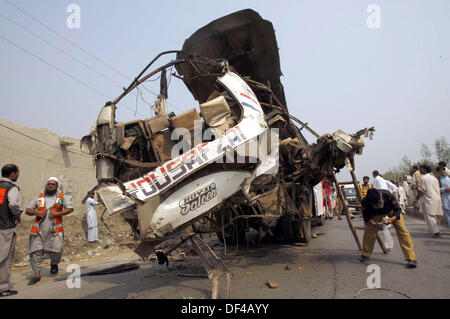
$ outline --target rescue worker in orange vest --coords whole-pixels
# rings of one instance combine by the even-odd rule
[[[369,184],[369,178],[368,176],[364,176],[363,179],[363,183],[364,184],[360,185],[360,188],[362,195],[363,200],[367,194],[368,190],[374,187],[373,186],[372,184]]]
[[[44,260],[44,254],[48,254],[51,260],[51,274],[58,274],[58,265],[61,259],[64,244],[63,227],[62,222],[63,216],[73,212],[73,207],[69,197],[65,197],[63,193],[58,191],[59,181],[56,177],[50,177],[47,182],[45,192],[35,197],[28,206],[25,213],[31,216],[36,216],[31,228],[29,243],[29,252],[31,263],[31,267],[34,273],[34,277],[27,284],[33,285],[40,281],[40,274],[42,263]]]
[[[15,249],[17,239],[16,226],[20,223],[22,211],[20,207],[19,188],[16,184],[20,174],[19,169],[15,164],[6,164],[1,171],[2,177],[0,180],[0,297],[5,297],[17,294],[17,291],[9,289],[11,273],[11,266],[14,259]]]

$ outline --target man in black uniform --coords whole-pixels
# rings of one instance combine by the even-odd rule
[[[401,216],[401,208],[395,198],[389,191],[372,188],[368,190],[366,197],[362,200],[362,207],[364,220],[366,225],[363,240],[363,251],[360,260],[362,262],[367,261],[373,250],[377,236],[378,231],[382,229],[385,224],[392,224],[394,227],[407,264],[407,268],[413,268],[417,266],[416,256],[411,236],[405,225],[404,220]]]

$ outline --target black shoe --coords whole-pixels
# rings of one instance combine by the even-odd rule
[[[406,267],[409,268],[416,268],[417,266],[417,261],[415,260],[408,260],[407,263]]]
[[[5,297],[17,294],[18,292],[14,290],[4,290],[6,291],[1,291],[0,293],[0,297]]]
[[[361,256],[359,261],[361,262],[365,262],[370,258],[365,256],[361,255],[363,256]]]
[[[34,277],[33,278],[29,280],[28,285],[33,285],[35,284],[41,280],[41,277],[38,278]]]
[[[51,265],[51,268],[50,273],[53,274],[57,274],[58,272],[58,265]]]

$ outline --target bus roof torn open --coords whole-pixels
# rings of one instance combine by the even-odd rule
[[[228,244],[244,243],[251,228],[257,231],[260,239],[270,238],[290,242],[311,240],[311,221],[315,216],[313,201],[313,187],[332,172],[344,168],[346,157],[353,161],[354,154],[361,154],[364,144],[361,137],[373,134],[374,128],[363,129],[353,134],[348,134],[340,130],[332,134],[318,135],[307,125],[289,113],[282,84],[278,48],[272,24],[252,10],[243,10],[215,20],[197,31],[184,43],[182,50],[165,51],[152,60],[118,98],[105,104],[100,113],[93,129],[81,142],[81,150],[92,155],[96,164],[98,185],[94,189],[110,214],[119,213],[129,222],[135,236],[141,242],[135,251],[146,259],[154,251],[161,263],[167,262],[167,255],[181,243],[189,242],[199,255],[213,282],[213,297],[229,296],[230,275],[222,261],[197,235],[201,233],[216,233],[219,240]],[[123,123],[115,122],[115,106],[123,97],[157,73],[161,74],[160,93],[154,105],[155,117]],[[177,72],[174,77],[182,80],[199,104],[199,108],[177,115],[168,110],[166,70],[174,66]],[[165,65],[154,67],[159,58],[168,54],[175,55],[175,59]],[[161,252],[156,246],[169,239],[175,244]],[[309,145],[303,134],[307,129],[317,140]]]

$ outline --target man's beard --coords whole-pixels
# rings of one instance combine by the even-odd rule
[[[45,191],[46,196],[47,195],[53,196],[57,191],[57,189],[53,190],[55,191],[51,191],[47,189]]]

